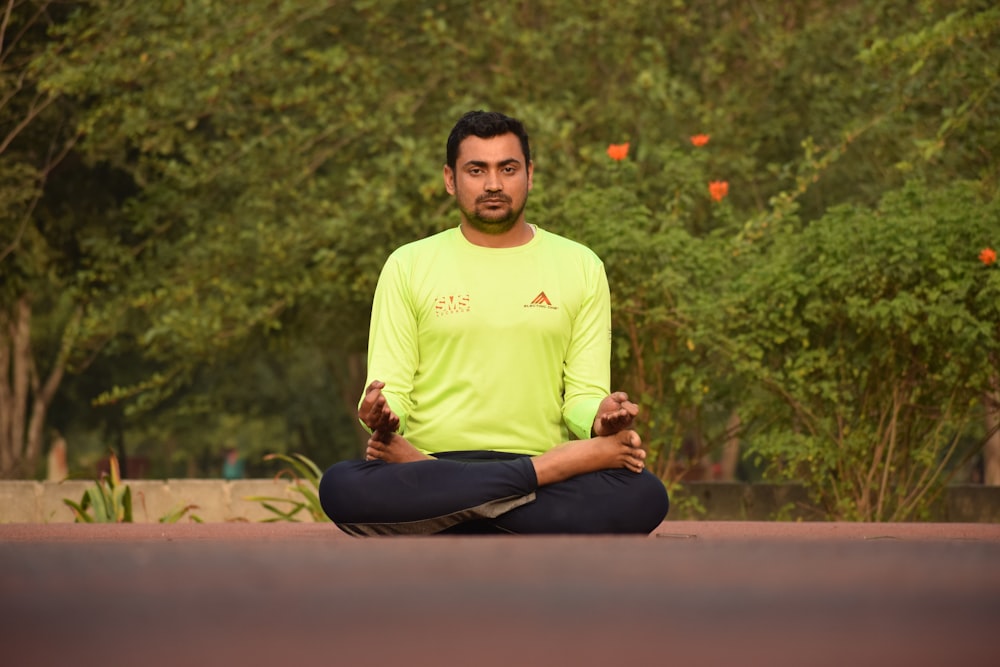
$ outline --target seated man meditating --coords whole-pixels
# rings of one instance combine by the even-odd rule
[[[611,336],[610,296],[603,264],[589,248],[527,223],[524,212],[533,176],[528,137],[521,122],[498,113],[476,111],[461,117],[448,138],[444,182],[460,211],[460,226],[398,248],[385,263],[374,296],[369,342],[367,387],[359,405],[359,418],[371,432],[364,461],[342,461],[325,472],[319,488],[323,509],[343,531],[355,535],[458,533],[650,533],[665,518],[669,502],[662,482],[645,469],[641,439],[631,428],[638,409],[624,392],[609,392]]]

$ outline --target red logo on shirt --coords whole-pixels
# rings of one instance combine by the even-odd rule
[[[438,297],[435,301],[434,306],[434,311],[437,316],[441,316],[467,312],[471,311],[470,300],[470,295],[466,294],[462,295],[451,295]]]
[[[558,308],[552,305],[550,300],[542,290],[530,303],[524,305],[524,307],[555,309]]]

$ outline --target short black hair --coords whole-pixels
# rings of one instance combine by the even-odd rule
[[[528,135],[521,121],[498,112],[491,112],[478,110],[465,113],[458,121],[448,137],[446,151],[446,163],[454,172],[461,142],[470,135],[485,139],[510,133],[516,135],[520,141],[526,164],[530,164],[531,160]]]

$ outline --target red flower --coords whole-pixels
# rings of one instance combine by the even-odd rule
[[[713,181],[709,183],[709,191],[712,198],[716,201],[720,201],[728,195],[729,183],[725,181]]]
[[[696,147],[700,147],[705,145],[710,141],[710,136],[705,134],[698,134],[690,137],[690,142]]]
[[[607,149],[607,154],[612,160],[621,161],[626,158],[629,150],[629,141],[621,144],[610,144]]]
[[[994,263],[997,258],[997,254],[995,250],[989,247],[982,249],[978,256],[981,262],[985,265],[990,265]]]

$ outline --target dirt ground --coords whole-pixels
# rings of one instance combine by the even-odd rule
[[[325,524],[138,524],[121,526],[0,524],[0,663],[14,667],[38,665],[334,665],[584,665],[907,665],[1000,665],[1000,525],[705,522],[668,521],[649,537],[512,537],[351,538]]]

